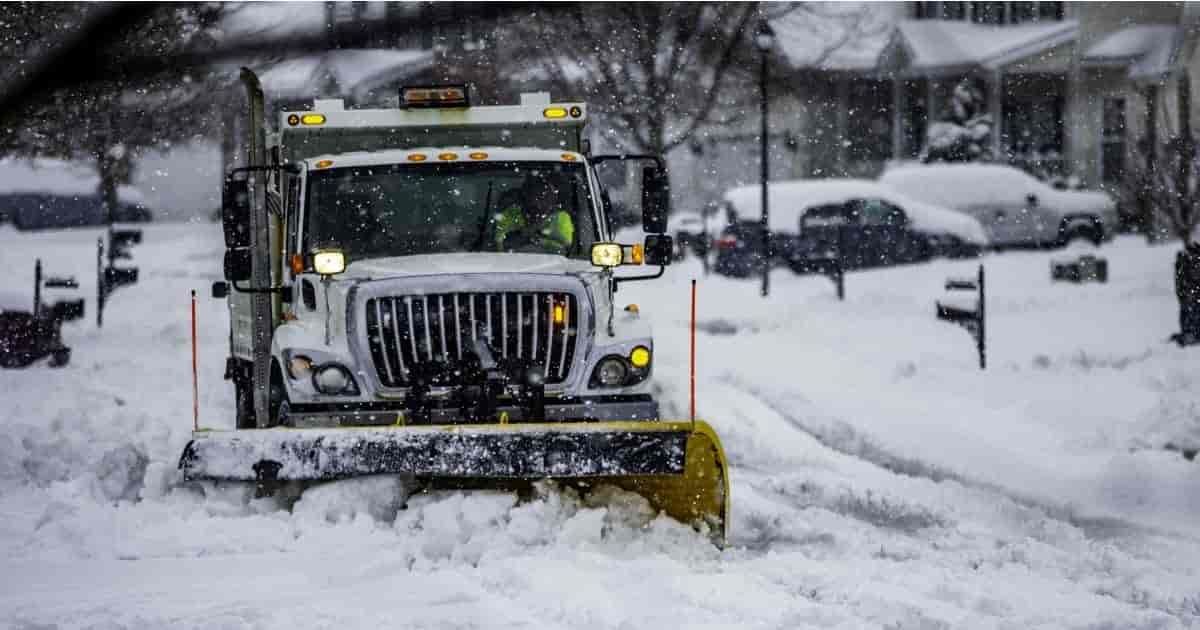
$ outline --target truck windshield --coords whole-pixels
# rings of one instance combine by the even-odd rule
[[[521,161],[426,164],[402,164],[336,168],[309,172],[306,207],[304,250],[336,246],[344,251],[348,261],[372,258],[458,252],[509,252],[553,254],[586,259],[597,235],[585,170],[581,164]]]

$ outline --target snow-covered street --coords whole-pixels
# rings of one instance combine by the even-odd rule
[[[220,379],[228,347],[225,303],[207,298],[209,283],[219,278],[223,250],[219,225],[152,224],[134,251],[141,282],[115,293],[101,329],[95,328],[95,229],[27,234],[0,226],[0,257],[7,293],[31,290],[34,257],[41,257],[50,275],[75,274],[87,299],[87,318],[63,328],[74,355],[68,367],[0,371],[0,626],[12,627],[646,628],[651,627],[858,628],[1200,628],[1200,464],[1159,448],[1167,441],[1200,440],[1200,378],[1195,352],[1165,342],[1177,325],[1171,271],[1175,249],[1124,236],[1099,250],[1110,264],[1109,284],[1051,284],[1049,264],[1077,251],[988,254],[989,369],[980,373],[968,334],[933,317],[946,277],[972,275],[979,261],[949,261],[849,274],[842,303],[826,278],[775,272],[770,300],[758,297],[758,283],[703,275],[695,259],[671,267],[662,282],[622,284],[618,304],[637,303],[656,328],[656,378],[666,410],[679,418],[687,412],[688,282],[699,278],[698,408],[721,435],[733,469],[731,545],[719,551],[688,527],[648,513],[638,497],[621,494],[585,504],[572,493],[548,487],[530,503],[502,493],[439,493],[417,496],[401,510],[392,478],[339,482],[309,490],[289,512],[272,500],[252,500],[232,490],[209,494],[181,480],[175,464],[192,428],[188,308],[190,289],[199,293],[201,426],[233,426],[232,389]]]

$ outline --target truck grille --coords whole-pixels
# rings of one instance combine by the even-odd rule
[[[495,360],[520,359],[543,369],[547,385],[561,383],[567,379],[574,356],[578,307],[576,296],[563,292],[491,292],[487,293],[449,293],[369,298],[365,303],[367,344],[380,383],[385,387],[403,387],[409,385],[409,376],[415,365],[433,362],[453,364],[473,355],[475,339],[485,335]]]

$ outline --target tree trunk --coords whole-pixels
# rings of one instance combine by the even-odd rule
[[[1195,190],[1192,178],[1196,159],[1196,144],[1190,124],[1191,104],[1191,87],[1189,75],[1185,72],[1178,78],[1177,95],[1180,136],[1177,143],[1179,153],[1176,157],[1174,203],[1178,205],[1177,229],[1184,248],[1177,254],[1175,270],[1176,291],[1180,309],[1180,333],[1176,341],[1181,345],[1192,345],[1200,342],[1200,246],[1193,242],[1193,234],[1196,222],[1195,203]]]

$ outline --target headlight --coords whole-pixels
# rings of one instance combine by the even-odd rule
[[[343,366],[336,364],[327,364],[316,368],[313,374],[313,385],[320,393],[330,395],[351,395],[359,393],[357,387],[348,370]]]
[[[593,376],[593,382],[598,385],[604,387],[617,387],[624,384],[629,374],[629,369],[626,362],[622,357],[612,356],[603,359],[598,363]]]

